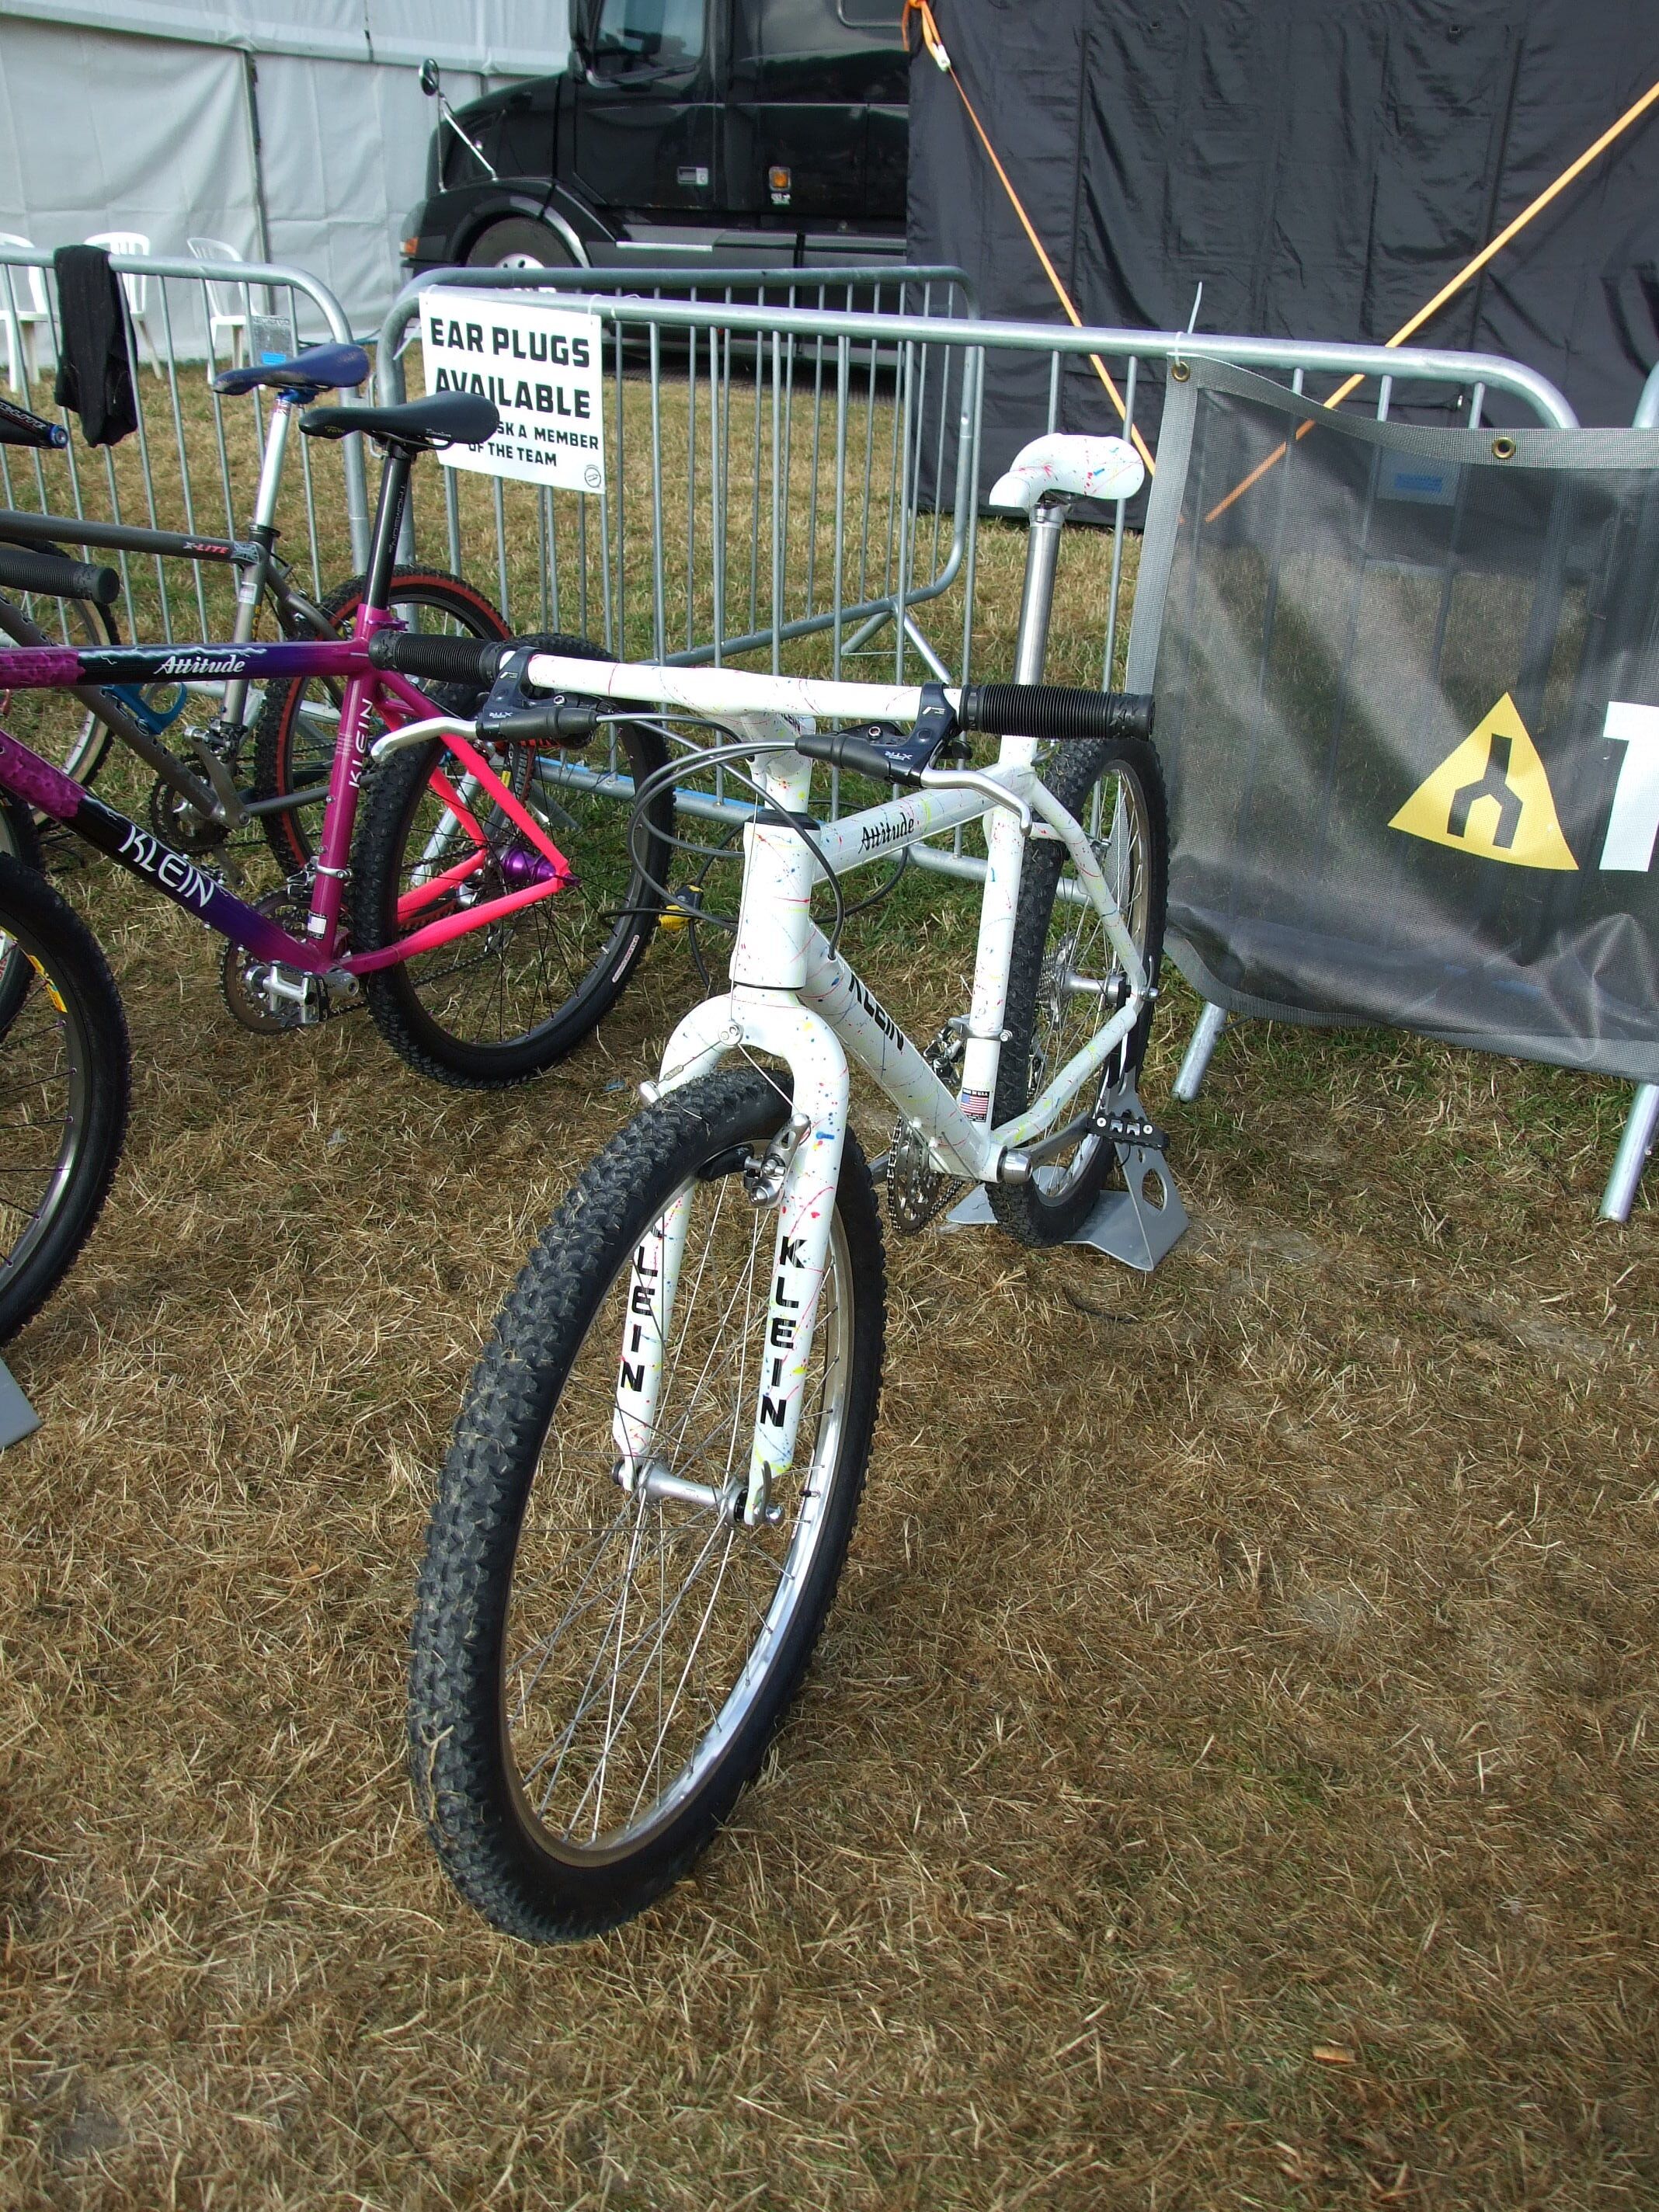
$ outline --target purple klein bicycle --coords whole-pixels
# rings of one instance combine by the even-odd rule
[[[384,1036],[409,1063],[436,1080],[470,1088],[502,1087],[541,1073],[574,1048],[615,1002],[648,945],[663,905],[674,824],[666,796],[629,846],[628,811],[558,775],[561,754],[593,735],[598,709],[574,696],[533,692],[524,678],[533,649],[601,659],[581,641],[484,641],[405,633],[387,608],[389,583],[414,460],[441,444],[483,442],[499,425],[494,404],[475,395],[447,392],[391,408],[313,406],[300,420],[307,435],[369,434],[386,454],[367,583],[349,638],[256,644],[0,649],[0,691],[179,682],[324,680],[340,688],[339,723],[314,859],[276,893],[246,902],[204,865],[110,805],[0,727],[0,802],[15,830],[11,851],[27,851],[31,811],[62,826],[228,940],[223,986],[232,1012],[255,1030],[290,1031],[364,1003]],[[100,947],[75,912],[33,870],[0,851],[0,1341],[49,1297],[94,1223],[119,1156],[128,1105],[128,1046],[118,997]],[[636,784],[665,765],[665,741],[649,724],[612,721],[621,770]],[[57,427],[6,408],[0,426],[7,443],[56,443]]]

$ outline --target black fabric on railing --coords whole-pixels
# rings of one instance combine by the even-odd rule
[[[1453,431],[1344,419],[1240,372],[1199,364],[1170,390],[1129,652],[1129,685],[1157,691],[1158,747],[1169,783],[1172,842],[1167,945],[1182,972],[1212,1000],[1249,1016],[1374,1024],[1644,1081],[1659,1075],[1659,430]]]
[[[1477,8],[1435,0],[1352,0],[1323,10],[1278,0],[950,0],[938,10],[942,35],[987,130],[1085,324],[1168,330],[1186,327],[1200,282],[1204,331],[1383,343],[1659,77],[1659,9],[1648,0],[1528,0]],[[1416,344],[1495,352],[1523,362],[1559,386],[1584,423],[1627,424],[1659,343],[1659,108],[1652,109],[1425,327]],[[924,53],[910,64],[909,258],[963,268],[987,316],[1060,324],[1064,314],[974,133],[956,88]],[[1048,359],[993,351],[988,357],[981,495],[1021,442],[1048,428]],[[1118,427],[1110,400],[1084,356],[1061,365],[1058,428],[1097,431]],[[934,423],[918,452],[925,495],[932,495]],[[1142,388],[1143,426],[1154,437],[1160,392]],[[954,425],[946,410],[945,489],[953,484]],[[1496,401],[1500,420],[1523,420],[1514,402]]]
[[[53,257],[60,306],[62,352],[53,394],[58,404],[79,412],[86,441],[93,447],[112,445],[137,428],[137,412],[128,343],[124,300],[106,251],[87,245],[58,247]]]

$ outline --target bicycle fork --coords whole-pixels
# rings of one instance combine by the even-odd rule
[[[788,995],[805,983],[814,863],[800,840],[788,829],[755,823],[744,830],[750,848],[728,994],[699,1005],[678,1026],[664,1054],[664,1078],[653,1097],[703,1075],[735,1051],[783,1060],[793,1075],[790,1110],[777,1134],[742,1173],[745,1202],[775,1214],[769,1285],[759,1336],[747,1343],[738,1389],[753,1393],[753,1434],[749,1460],[717,1501],[750,1528],[781,1516],[774,1498],[793,1464],[830,1246],[850,1089],[846,1053],[826,1021]],[[613,1420],[613,1441],[622,1458],[623,1484],[714,1504],[714,1497],[652,1460],[664,1370],[693,1201],[686,1193],[651,1227],[633,1255]],[[793,752],[768,760],[762,778],[772,805],[796,811],[805,807],[811,764]],[[768,716],[747,718],[776,731],[788,728]]]

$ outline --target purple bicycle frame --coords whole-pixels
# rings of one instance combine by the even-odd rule
[[[392,620],[382,610],[361,611],[358,635],[349,640],[287,641],[265,645],[92,648],[21,647],[0,650],[0,690],[159,681],[320,677],[345,681],[345,689],[306,938],[295,937],[229,891],[190,859],[100,799],[0,727],[0,790],[40,809],[201,921],[255,955],[312,974],[364,974],[408,959],[562,890],[574,878],[571,865],[471,743],[452,733],[441,738],[467,775],[475,777],[532,848],[521,854],[516,888],[416,928],[388,946],[365,954],[343,951],[339,924],[359,788],[369,755],[366,732],[373,709],[392,728],[433,717],[433,702],[397,672],[374,668],[368,659],[368,637]]]

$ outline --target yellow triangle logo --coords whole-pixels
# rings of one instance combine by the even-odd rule
[[[1479,725],[1418,787],[1389,823],[1408,835],[1510,865],[1554,871],[1576,871],[1577,866],[1562,833],[1545,767],[1510,695],[1506,693]]]

